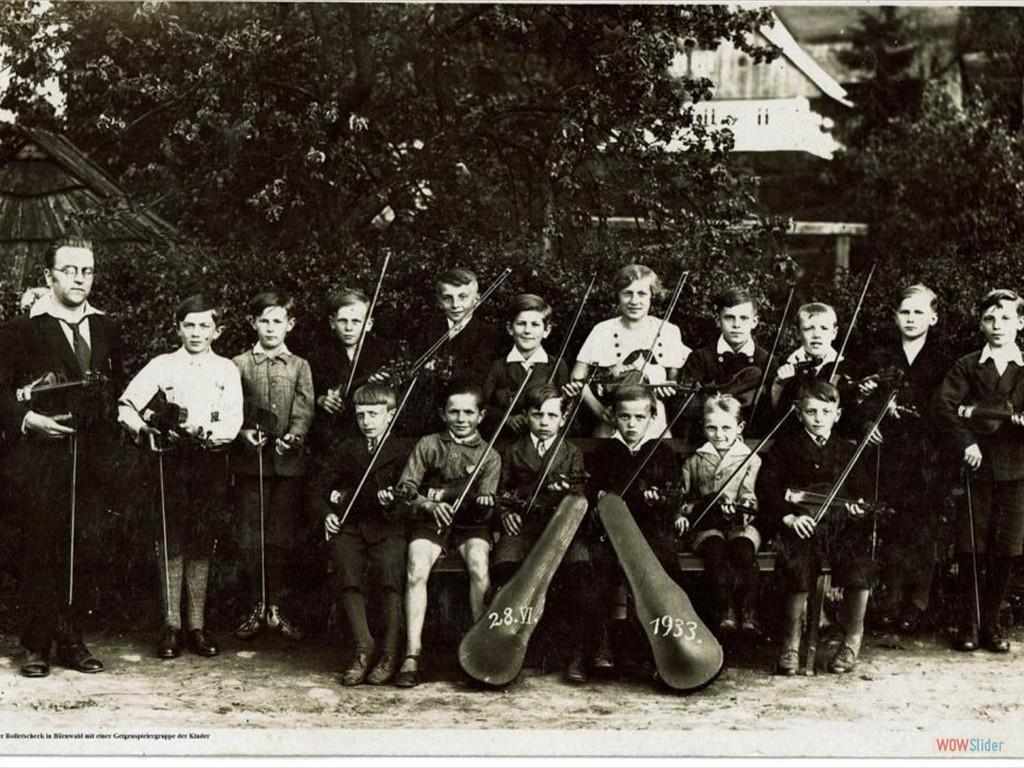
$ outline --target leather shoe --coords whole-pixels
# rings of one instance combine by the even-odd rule
[[[402,661],[403,666],[408,661],[414,662],[412,669],[404,670],[400,669],[395,676],[394,681],[394,686],[402,688],[410,688],[419,685],[421,681],[421,672],[419,666],[419,654],[415,655],[407,655]]]
[[[723,633],[732,633],[736,631],[738,627],[736,612],[731,605],[726,610],[724,615],[719,625],[719,631]]]
[[[157,656],[162,659],[171,659],[180,656],[182,641],[181,630],[173,627],[167,627],[157,647]]]
[[[370,665],[371,652],[357,652],[352,662],[342,675],[340,679],[340,684],[344,686],[357,686],[362,684],[366,680]]]
[[[1010,650],[1010,643],[1007,639],[1003,637],[999,628],[992,628],[982,634],[981,641],[981,645],[987,650],[994,653],[1008,653]]]
[[[795,676],[799,668],[799,651],[792,649],[784,649],[777,660],[776,669],[776,674],[784,676]]]
[[[367,677],[367,682],[371,685],[382,685],[386,684],[392,680],[398,667],[398,659],[396,653],[392,651],[384,651]]]
[[[97,673],[104,670],[104,665],[100,660],[94,657],[83,643],[77,643],[57,649],[57,656],[60,663],[66,668],[85,673]]]
[[[920,626],[924,616],[924,612],[915,605],[911,604],[905,610],[899,620],[898,624],[900,632],[907,634],[914,634]]]
[[[572,652],[565,671],[564,677],[567,682],[579,684],[587,682],[587,677],[584,656],[582,649],[577,648]]]
[[[26,651],[25,659],[19,671],[23,676],[33,678],[49,676],[49,666],[48,661],[45,655],[34,651]]]
[[[857,653],[848,645],[844,643],[839,648],[832,657],[828,664],[828,671],[839,674],[851,672],[855,668],[857,660]]]
[[[200,627],[195,629],[190,629],[188,633],[188,643],[190,650],[197,655],[208,657],[212,657],[219,654],[219,649],[213,636]]]
[[[972,652],[978,649],[979,643],[978,631],[976,627],[971,626],[960,630],[955,639],[953,645],[954,649],[963,652]]]
[[[759,638],[762,632],[761,626],[758,620],[753,617],[748,617],[743,620],[740,629],[740,631],[743,636],[750,638]]]

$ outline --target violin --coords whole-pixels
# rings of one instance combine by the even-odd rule
[[[967,421],[972,432],[978,435],[985,436],[993,434],[1000,429],[1005,422],[1015,417],[1024,416],[1024,413],[1015,410],[1010,400],[1001,398],[989,398],[972,405],[961,405],[957,410],[957,415]]]
[[[188,409],[167,400],[165,394],[161,389],[139,413],[144,423],[160,432],[159,436],[151,432],[149,434],[150,447],[153,452],[162,453],[172,449],[171,443],[159,439],[163,436],[171,436],[172,440],[196,443],[202,447],[206,447],[213,432],[195,433],[185,428],[188,417]]]
[[[338,509],[344,509],[351,495],[349,490],[343,489],[329,489],[327,500],[329,505]],[[417,495],[416,491],[408,488],[401,488],[392,486],[386,489],[392,494],[393,498],[392,506],[396,506],[401,503],[407,503],[413,501]]]
[[[844,497],[837,495],[831,500],[827,509],[822,511],[821,506],[828,498],[832,485],[826,483],[813,485],[807,488],[787,488],[785,492],[785,500],[790,503],[802,508],[805,514],[815,517],[817,523],[826,511],[836,508],[844,509],[849,504],[857,504],[869,514],[876,517],[895,515],[893,508],[882,503]]]
[[[49,415],[60,413],[73,413],[81,407],[82,400],[91,389],[103,385],[110,380],[98,371],[88,371],[79,379],[69,380],[62,372],[48,371],[28,384],[17,389],[15,393],[16,399],[19,403],[28,404],[35,412]]]
[[[435,378],[444,383],[448,382],[454,374],[455,365],[453,356],[446,354],[436,356],[417,370],[414,362],[406,358],[397,358],[388,362],[372,373],[355,380],[352,385],[353,389],[375,380],[381,379],[387,384],[395,388],[404,388],[413,377],[421,370],[431,374]]]
[[[504,514],[515,512],[522,514],[530,510],[529,499],[516,492],[506,492],[494,497],[495,508],[505,508]],[[563,493],[571,493],[574,487],[584,486],[589,482],[591,477],[589,473],[585,472],[579,475],[567,475],[562,473],[546,478],[545,487],[541,490],[553,493],[560,493],[560,491],[550,491],[548,486],[555,484],[565,484],[569,488]]]
[[[753,402],[754,397],[760,385],[763,374],[761,367],[753,365],[747,365],[726,381],[703,384],[692,380],[680,382],[677,386],[670,383],[666,386],[675,387],[687,392],[703,391],[709,394],[729,394],[736,398],[743,407],[749,407]]]
[[[278,431],[278,418],[276,413],[267,409],[259,407],[250,402],[245,405],[243,423],[245,428],[249,429],[253,429],[271,436],[276,436]]]

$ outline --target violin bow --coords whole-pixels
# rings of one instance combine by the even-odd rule
[[[431,360],[441,347],[452,337],[454,327],[446,330],[415,362],[410,370],[410,375],[414,375]],[[512,268],[506,268],[477,299],[472,311],[475,312],[493,293],[512,272]]]
[[[651,343],[651,348],[644,357],[643,365],[640,370],[640,376],[642,377],[644,372],[654,355],[654,349],[670,317],[673,313],[680,298],[682,290],[686,283],[690,274],[689,270],[685,270],[680,276],[665,312],[659,324],[657,332]]]
[[[964,473],[968,519],[970,529],[972,566],[975,617],[977,626],[981,627],[978,565],[976,547],[976,537],[974,525],[973,502],[970,476],[971,472],[970,467],[964,466]]]
[[[672,418],[666,425],[660,434],[653,442],[653,444],[641,462],[618,495],[623,497],[652,458],[659,445],[664,441],[665,437],[670,431],[702,388],[700,387],[692,391]]]
[[[524,516],[532,510],[554,463],[555,456],[567,438],[569,430],[580,410],[584,400],[582,392],[576,396],[565,423],[554,443],[548,451],[542,472],[525,510]],[[591,369],[584,383],[584,389],[589,386],[599,369],[595,366]]]
[[[714,497],[705,505],[703,509],[690,524],[690,530],[695,530],[697,526],[704,517],[724,495],[727,487],[744,469],[782,426],[791,414],[795,412],[796,404],[791,404],[784,414],[735,469],[720,487]]]
[[[497,439],[516,406],[530,379],[530,370],[527,374],[516,392],[481,456],[469,478],[452,507],[452,517],[456,514],[467,496],[471,487],[478,477],[483,467],[484,462],[488,454],[492,450]]]
[[[351,511],[357,498],[368,480],[376,464],[385,443],[389,439],[398,420],[417,382],[418,377],[413,377],[400,402],[391,421],[378,442],[368,465],[355,490],[352,494],[340,519],[339,526],[343,525]]]
[[[767,362],[752,405],[749,418],[749,422],[753,424],[758,405],[761,398],[770,373],[772,364],[776,355],[778,348],[795,292],[795,284],[790,286],[786,302]]]
[[[873,421],[858,445],[853,455],[823,501],[818,511],[814,517],[814,523],[818,524],[838,494],[840,489],[845,482],[856,463],[860,458],[869,443],[871,436],[888,413],[891,406],[895,401],[899,390],[893,390],[884,405],[879,414]]]
[[[847,330],[842,344],[837,354],[829,380],[833,385],[837,377],[838,366],[844,354],[852,333],[853,328],[856,322],[877,265],[877,260],[872,266],[866,279]]]
[[[344,389],[342,399],[348,399],[363,348],[369,323],[372,319],[391,256],[390,251],[386,251],[385,256],[371,301],[364,320],[357,343],[355,352],[353,356],[351,368]]]
[[[576,329],[579,322],[585,305],[591,293],[597,277],[597,272],[595,271],[592,276],[578,307],[574,317],[563,340],[556,359],[552,367],[548,377],[547,383],[552,384],[557,372],[558,364],[563,360],[568,347],[569,342]]]

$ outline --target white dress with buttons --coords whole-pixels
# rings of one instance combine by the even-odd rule
[[[650,384],[666,383],[666,369],[680,369],[692,350],[682,342],[679,326],[667,321],[661,328],[661,319],[647,316],[633,327],[627,327],[620,316],[596,324],[584,342],[577,357],[577,362],[602,368],[608,368],[621,363],[632,353],[638,350],[654,350],[651,359],[644,369],[644,376]],[[659,401],[657,414],[651,429],[657,436],[666,427],[665,405]]]

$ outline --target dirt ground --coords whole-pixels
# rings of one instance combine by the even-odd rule
[[[221,656],[210,660],[187,654],[171,662],[155,659],[151,636],[139,634],[90,638],[90,648],[108,665],[104,674],[84,675],[56,667],[47,679],[29,680],[17,674],[21,656],[14,638],[0,637],[0,753],[197,754],[581,755],[686,756],[721,755],[940,756],[937,738],[977,739],[973,756],[1024,757],[1024,736],[1019,735],[1024,695],[1020,677],[1024,630],[1013,631],[1014,650],[1007,656],[953,653],[939,634],[910,639],[889,635],[870,636],[854,674],[780,678],[770,673],[777,649],[770,643],[728,649],[726,669],[708,689],[685,696],[654,687],[638,670],[632,677],[594,680],[577,688],[562,683],[558,670],[527,669],[509,688],[480,691],[461,676],[452,659],[435,653],[427,682],[412,691],[385,687],[342,688],[332,679],[342,652],[324,639],[297,645],[274,636],[245,644],[225,635]],[[818,658],[822,666],[829,653],[827,638]]]

